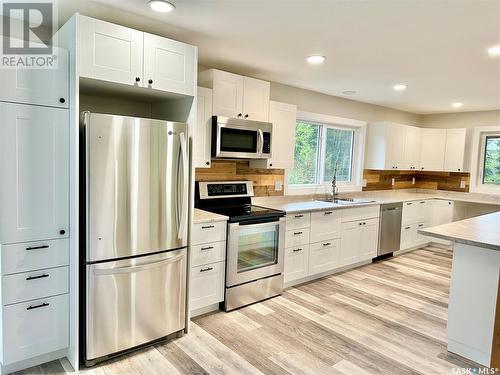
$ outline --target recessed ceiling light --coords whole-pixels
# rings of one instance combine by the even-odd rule
[[[326,59],[326,57],[321,55],[311,55],[306,58],[306,61],[310,64],[316,65],[324,63],[324,62]]]
[[[346,90],[341,92],[346,95],[351,95],[356,94],[356,91],[352,90]]]
[[[162,13],[167,13],[172,11],[175,9],[175,5],[171,2],[166,0],[150,0],[148,3],[149,7],[154,11]]]
[[[488,49],[488,54],[493,57],[500,56],[500,45],[496,46],[494,46]]]
[[[396,91],[403,91],[407,89],[408,85],[406,84],[397,84],[393,86],[393,89]]]
[[[456,109],[461,108],[463,105],[463,103],[459,102],[454,102],[453,104],[452,102],[452,107]]]

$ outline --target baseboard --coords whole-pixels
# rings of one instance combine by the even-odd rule
[[[191,310],[190,315],[191,318],[205,314],[219,310],[219,303],[217,303],[208,306],[193,310]]]
[[[60,350],[34,357],[21,361],[6,365],[2,364],[1,369],[1,374],[7,374],[42,364],[48,362],[66,357],[67,353],[67,349]]]
[[[483,366],[490,367],[491,357],[488,353],[485,353],[478,350],[462,343],[460,343],[449,338],[448,337],[448,342],[447,351],[451,352]]]
[[[303,278],[287,282],[284,283],[284,288],[288,288],[291,287],[308,282],[313,281],[320,278],[328,276],[348,270],[352,269],[368,264],[372,263],[372,260],[367,260],[338,268],[328,271]]]

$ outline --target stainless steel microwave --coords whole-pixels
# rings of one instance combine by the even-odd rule
[[[213,116],[212,121],[212,139],[211,141],[212,157],[221,158],[267,159],[271,157],[272,124],[271,123],[217,116]]]

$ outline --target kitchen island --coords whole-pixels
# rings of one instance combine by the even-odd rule
[[[424,229],[419,231],[422,235],[453,241],[454,245],[448,312],[447,334],[449,351],[488,367],[500,367],[500,303],[499,292],[500,246],[500,213],[490,214]]]

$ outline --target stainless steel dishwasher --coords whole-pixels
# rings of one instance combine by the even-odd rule
[[[378,256],[381,256],[392,253],[400,249],[401,228],[402,214],[402,202],[397,203],[382,204],[380,210],[381,210],[380,215],[379,237]]]

